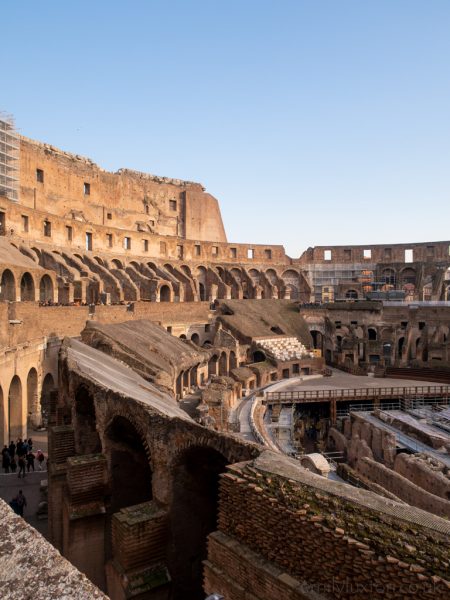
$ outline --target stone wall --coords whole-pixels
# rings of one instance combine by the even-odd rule
[[[449,527],[447,522],[416,509],[405,509],[404,505],[383,499],[375,494],[326,480],[302,469],[293,460],[277,456],[267,451],[251,463],[233,465],[222,478],[219,511],[219,536],[213,534],[210,539],[208,560],[205,564],[205,590],[222,593],[229,600],[253,597],[260,600],[314,597],[314,592],[324,598],[350,598],[354,599],[410,597],[415,594],[421,598],[447,598],[450,584],[442,579],[448,576]],[[254,561],[243,583],[232,557],[249,557],[255,552],[265,563]]]
[[[52,600],[63,598],[67,600],[91,600],[102,599],[107,600],[107,597],[67,560],[61,556],[57,550],[22,518],[14,514],[10,507],[0,498],[0,517],[2,525],[2,533],[0,541],[0,578],[1,596],[3,600],[22,600],[29,597],[35,600]]]

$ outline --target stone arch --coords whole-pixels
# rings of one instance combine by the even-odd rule
[[[260,349],[258,349],[253,352],[253,362],[255,363],[259,362],[263,362],[266,360],[266,356],[264,352]]]
[[[26,405],[27,419],[27,428],[30,428],[33,422],[37,424],[39,422],[39,418],[36,422],[36,417],[39,413],[38,398],[38,376],[37,371],[33,366],[29,371],[27,378],[27,401]]]
[[[400,283],[402,287],[409,284],[415,286],[416,282],[416,270],[410,267],[403,268],[400,274]]]
[[[55,384],[54,379],[51,373],[47,373],[44,378],[41,390],[40,403],[40,408],[42,425],[45,427],[47,426],[50,418],[51,410],[51,398],[52,394],[56,393],[56,388]]]
[[[217,373],[217,369],[219,357],[219,356],[215,354],[209,359],[208,364],[208,375],[216,375]]]
[[[192,276],[191,271],[188,265],[182,265],[181,268],[185,275],[191,278]]]
[[[99,436],[96,425],[96,415],[94,399],[88,388],[82,384],[77,389],[75,395],[75,407],[74,405],[76,424],[75,433],[77,452],[80,454],[92,454],[101,452],[101,445]]]
[[[224,472],[229,461],[221,452],[208,446],[189,446],[177,455],[170,470],[172,474],[172,500],[170,514],[170,534],[171,540],[169,555],[170,570],[173,575],[174,597],[195,599],[204,598],[203,587],[203,562],[207,556],[207,536],[217,528],[217,513],[220,475]]]
[[[159,298],[160,302],[171,302],[172,300],[172,293],[170,287],[166,284],[165,284],[160,287],[159,292]]]
[[[227,356],[226,352],[222,352],[219,359],[219,375],[222,376],[226,376],[228,373],[228,363]]]
[[[378,337],[377,331],[375,327],[369,327],[367,331],[368,331],[368,340],[371,341],[375,341],[379,338]]]
[[[205,301],[206,299],[207,301],[205,284],[199,282],[199,293],[200,301]]]
[[[14,275],[10,269],[5,269],[2,274],[0,282],[0,301],[8,301],[12,302],[16,300],[16,283]]]
[[[396,279],[396,277],[395,270],[391,268],[384,268],[382,272],[382,278],[386,286],[387,285],[395,285]]]
[[[123,262],[116,258],[111,260],[111,264],[112,264],[114,268],[121,269],[123,269]]]
[[[265,273],[267,278],[273,285],[277,283],[278,277],[276,271],[273,269],[267,269]]]
[[[22,415],[22,407],[23,403],[22,396],[22,384],[20,379],[16,374],[12,379],[10,384],[8,396],[9,432],[10,439],[14,440],[25,436],[24,425]]]
[[[348,299],[358,299],[358,293],[356,290],[352,289],[348,289],[345,294],[345,298]]]
[[[237,362],[236,353],[233,351],[231,351],[229,355],[229,370],[235,369],[237,366]]]
[[[123,508],[151,500],[153,496],[152,489],[152,472],[149,449],[145,437],[137,426],[130,419],[119,414],[114,416],[105,429],[104,436],[104,445],[103,452],[108,458],[111,496],[111,513],[116,512]]]
[[[323,350],[323,336],[322,332],[315,329],[314,329],[310,331],[310,332],[313,342],[313,348],[316,349]]]
[[[193,333],[191,336],[191,341],[197,345],[199,345],[200,339],[198,334],[197,333]]]
[[[105,266],[104,263],[103,258],[102,260],[99,256],[95,256],[93,257],[96,262],[101,266]]]
[[[403,350],[405,343],[405,336],[404,338],[403,336],[399,338],[397,344],[397,358],[401,359],[403,354]]]
[[[21,301],[35,301],[35,285],[34,280],[32,276],[29,272],[24,272],[21,278],[20,287],[20,297]]]
[[[51,278],[47,273],[41,279],[39,289],[40,291],[39,296],[40,302],[53,302],[53,282]]]

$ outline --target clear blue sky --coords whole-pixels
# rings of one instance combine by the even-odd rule
[[[13,113],[23,134],[90,157],[107,170],[127,167],[162,175],[201,181],[220,202],[225,226],[230,242],[281,243],[294,258],[310,245],[384,243],[450,239],[450,2],[446,0],[292,0],[157,0],[18,1],[1,4],[2,35],[0,108]]]

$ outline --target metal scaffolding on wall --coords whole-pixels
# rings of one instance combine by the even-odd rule
[[[13,201],[19,201],[19,168],[20,142],[15,127],[14,117],[5,113],[0,113],[0,196],[2,195]]]

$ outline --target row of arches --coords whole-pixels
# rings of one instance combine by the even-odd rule
[[[19,281],[19,285],[17,285],[16,277],[10,269],[5,269],[2,273],[0,280],[0,301],[30,301],[53,302],[54,298],[54,287],[52,279],[48,274],[44,274],[39,280],[38,286],[31,273],[27,272],[22,274]],[[39,289],[39,296],[36,298],[36,290]]]
[[[43,379],[40,391],[39,390],[39,379],[37,369],[33,367],[29,370],[25,383],[17,374],[13,376],[8,386],[3,388],[0,384],[0,439],[5,443],[26,436],[32,426],[47,425],[50,414],[51,396],[56,390],[55,382],[51,373],[47,373]]]

